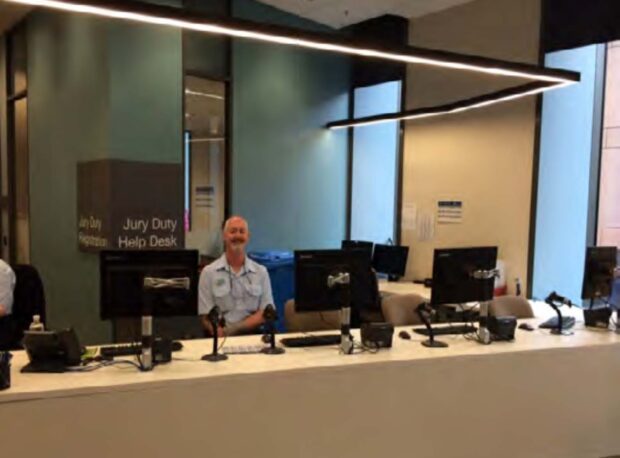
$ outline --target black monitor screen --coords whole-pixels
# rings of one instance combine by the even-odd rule
[[[375,270],[379,273],[385,274],[396,277],[401,277],[405,275],[406,268],[409,250],[409,246],[397,246],[376,244],[374,250],[372,265]]]
[[[373,254],[374,243],[367,241],[347,240],[343,240],[340,247],[344,250],[360,250],[364,251],[367,255],[370,260]]]
[[[497,252],[497,247],[479,247],[471,248],[436,249],[434,253],[431,298],[431,304],[435,305],[446,304],[455,304],[478,301],[487,301],[493,299],[494,278],[483,280],[474,278],[472,274],[479,270],[492,270],[496,268]]]
[[[100,311],[101,319],[110,319],[148,315],[163,317],[176,316],[196,316],[197,312],[198,252],[194,250],[156,250],[106,251],[100,252]],[[146,277],[154,280],[155,285],[144,287]]]
[[[617,247],[588,247],[586,253],[582,291],[582,299],[590,299],[605,298],[610,296],[614,277],[614,272],[617,262]]]
[[[376,300],[376,280],[370,266],[370,260],[364,250],[308,250],[295,252],[295,310],[301,312],[339,310],[342,305],[342,296],[336,289],[327,287],[328,277],[339,272],[348,272],[350,276],[350,294],[351,306],[357,310],[373,308]]]

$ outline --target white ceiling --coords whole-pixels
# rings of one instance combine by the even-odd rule
[[[341,27],[386,14],[392,14],[410,18],[416,18],[462,4],[473,0],[259,0],[262,2],[305,18],[337,28]]]
[[[260,0],[262,2],[311,20],[338,28],[385,14],[393,14],[409,18],[416,18],[462,4],[473,0]],[[0,33],[8,29],[22,18],[32,7],[21,6],[0,1]]]

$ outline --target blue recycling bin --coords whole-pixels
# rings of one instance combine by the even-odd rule
[[[264,251],[247,253],[251,259],[267,268],[270,278],[272,289],[273,297],[278,315],[278,320],[276,326],[277,332],[286,332],[284,320],[284,306],[287,300],[294,298],[294,256],[293,252],[287,251]]]

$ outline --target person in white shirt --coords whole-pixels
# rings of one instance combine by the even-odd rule
[[[205,267],[200,275],[199,288],[199,314],[205,330],[210,334],[217,332],[219,336],[240,334],[254,331],[264,322],[263,311],[268,304],[273,304],[272,290],[267,269],[248,258],[245,251],[250,235],[247,221],[239,216],[233,216],[226,221],[223,231],[223,236],[225,247],[225,253],[211,264]],[[225,320],[225,326],[214,330],[207,316],[214,306],[218,306]]]
[[[13,271],[9,265],[4,261],[0,259],[0,318],[11,314],[13,306],[13,293],[16,279]]]

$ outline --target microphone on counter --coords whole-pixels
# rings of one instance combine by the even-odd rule
[[[548,295],[546,301],[551,301],[560,303],[561,305],[565,305],[571,307],[574,305],[569,299],[556,293],[555,290]]]
[[[560,295],[554,291],[549,294],[545,300],[545,304],[546,303],[553,308],[557,315],[557,327],[551,330],[551,333],[557,335],[571,335],[572,331],[563,328],[563,317],[561,313],[560,309],[558,305],[566,305],[572,308],[573,303],[565,297]]]
[[[261,351],[261,353],[272,355],[282,354],[285,352],[284,348],[277,347],[275,343],[275,322],[277,321],[278,317],[276,309],[273,304],[268,304],[263,311],[263,319],[265,320],[269,341],[269,347],[263,348]]]
[[[212,329],[213,333],[213,349],[211,354],[204,355],[201,359],[205,361],[213,362],[217,362],[229,359],[228,358],[227,355],[218,353],[218,325],[224,325],[224,320],[219,307],[216,305],[207,313],[207,318],[211,324]]]

